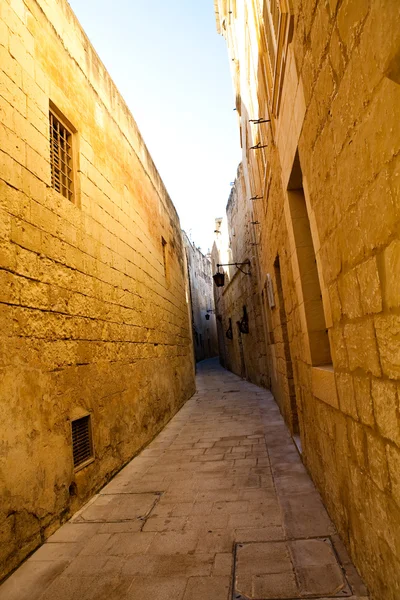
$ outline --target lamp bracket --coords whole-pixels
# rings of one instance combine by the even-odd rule
[[[250,122],[257,125],[259,124],[271,122],[271,120],[269,119],[257,118],[259,119],[249,119],[249,123]]]
[[[256,149],[254,150],[259,149],[266,148],[268,145],[267,144],[263,145],[262,146],[261,142],[259,142],[254,146],[253,146],[248,149]]]
[[[246,272],[241,269],[240,266],[246,265],[250,266],[250,260],[248,260],[244,262],[226,263],[222,264],[216,264],[217,268],[224,266],[235,266],[243,273],[247,275],[251,275],[251,272]]]

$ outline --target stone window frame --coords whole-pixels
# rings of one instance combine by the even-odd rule
[[[288,47],[292,39],[294,18],[290,5],[290,0],[258,0],[259,6],[261,55],[265,57],[263,61],[264,65],[263,72],[267,94],[269,101],[269,108],[271,115],[278,117],[284,76],[287,59]]]
[[[293,161],[293,166],[287,184],[284,206],[285,219],[289,235],[289,240],[292,270],[295,280],[295,286],[301,327],[305,342],[304,349],[304,360],[311,368],[311,388],[314,396],[333,407],[338,408],[338,403],[335,379],[335,371],[332,360],[332,350],[329,330],[333,325],[331,309],[328,291],[324,279],[320,253],[320,243],[316,218],[311,204],[307,181],[301,170],[299,154],[297,148]],[[328,335],[328,342],[330,358],[317,364],[313,359],[310,341],[310,331],[305,310],[305,302],[300,275],[300,268],[298,250],[295,240],[295,235],[293,215],[290,207],[291,193],[295,195],[300,183],[300,173],[301,175],[301,184],[307,219],[309,223],[312,244],[321,294],[322,309],[325,321],[325,325]]]
[[[292,170],[287,186],[285,208],[287,225],[290,238],[293,275],[298,301],[298,307],[307,349],[307,362],[314,367],[328,366],[332,364],[332,352],[328,332],[330,323],[326,313],[326,307],[324,303],[324,279],[319,256],[319,240],[308,196],[307,184],[302,172],[298,150],[294,158]]]

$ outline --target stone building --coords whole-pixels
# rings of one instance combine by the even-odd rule
[[[0,423],[1,431],[0,480],[0,578],[13,569],[148,442],[194,392],[194,372],[185,257],[178,217],[131,115],[66,0],[1,0],[0,9],[0,311],[1,333]]]
[[[255,241],[259,296],[262,300],[271,388],[292,433],[300,433],[303,458],[350,553],[377,600],[397,600],[400,596],[400,285],[400,4],[393,0],[362,1],[336,0],[215,0],[217,27],[227,42],[232,69],[243,154],[243,174],[246,196],[255,198],[250,220],[258,222]]]
[[[215,240],[212,251],[213,273],[219,271],[225,273],[225,284],[222,288],[214,286],[220,360],[222,365],[242,377],[264,387],[269,387],[270,383],[268,372],[261,302],[258,292],[257,263],[255,256],[255,229],[258,224],[251,219],[251,201],[246,194],[242,166],[240,165],[227,205],[227,220],[216,219]],[[217,264],[227,265],[218,269]]]
[[[186,233],[182,231],[183,242],[186,254],[186,260],[188,268],[188,275],[190,290],[190,294],[192,317],[193,339],[195,358],[196,362],[209,358],[217,356],[218,352],[217,332],[214,305],[213,287],[211,261],[209,255],[204,255],[189,238]]]

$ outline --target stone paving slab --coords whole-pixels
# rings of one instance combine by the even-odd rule
[[[197,392],[150,445],[124,468],[104,489],[53,535],[0,588],[0,600],[230,600],[234,598],[287,599],[348,597],[352,600],[367,600],[367,591],[350,560],[303,465],[270,392],[253,385],[224,370],[214,360],[201,362],[197,379]]]
[[[352,593],[344,573],[339,563],[332,544],[329,538],[291,540],[256,543],[238,544],[236,550],[234,598],[270,600],[300,598],[315,598],[323,596],[334,598],[350,597]]]
[[[156,493],[121,493],[117,494],[101,494],[96,496],[70,520],[76,524],[81,522],[86,523],[114,523],[125,521],[135,521],[146,518],[159,500],[160,494]]]

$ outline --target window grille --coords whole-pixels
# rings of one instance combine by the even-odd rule
[[[88,415],[79,419],[72,421],[72,434],[73,456],[74,467],[75,469],[82,466],[94,457],[93,450],[91,427],[90,415]]]
[[[50,137],[50,152],[51,174],[51,186],[69,200],[74,202],[73,169],[72,144],[72,132],[50,111],[49,115]]]

